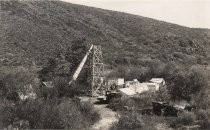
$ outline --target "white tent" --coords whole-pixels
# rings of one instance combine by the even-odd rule
[[[130,96],[135,95],[137,93],[135,91],[129,88],[122,88],[118,90],[120,91],[120,92],[125,95]]]

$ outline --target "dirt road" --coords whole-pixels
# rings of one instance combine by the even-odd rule
[[[108,105],[96,105],[98,104],[94,105],[95,109],[98,111],[101,116],[101,119],[92,126],[92,129],[100,129],[104,130],[105,129],[109,129],[113,123],[118,121],[117,113],[106,107]]]
[[[94,104],[94,107],[97,112],[98,110],[99,115],[100,113],[101,119],[93,125],[90,129],[95,129],[99,130],[97,129],[104,130],[109,129],[113,123],[117,122],[118,120],[117,112],[112,111],[111,109],[107,108],[107,104]],[[81,99],[80,97],[81,101],[90,101],[94,103],[97,100],[93,99],[90,99],[86,97],[81,97]]]

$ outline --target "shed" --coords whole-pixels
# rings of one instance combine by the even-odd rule
[[[124,78],[110,78],[112,79],[108,79],[107,85],[110,86],[114,84],[118,86],[121,85],[125,84],[124,83]]]
[[[165,85],[165,80],[162,78],[153,78],[149,81],[152,83],[157,83],[157,89],[158,91],[160,86],[161,87]]]
[[[157,83],[144,83],[146,82],[142,83],[141,83],[137,81],[131,81],[133,82],[129,82],[126,84],[126,88],[127,87],[131,89],[136,93],[142,93],[147,91],[154,92],[158,90],[159,88]]]

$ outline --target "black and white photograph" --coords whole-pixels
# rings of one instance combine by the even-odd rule
[[[58,129],[81,130],[210,130],[210,0],[0,0],[0,129],[7,130],[36,129]]]

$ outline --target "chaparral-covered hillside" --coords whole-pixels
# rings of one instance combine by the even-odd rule
[[[173,61],[173,62],[190,65],[208,61],[210,56],[209,52],[210,40],[210,30],[206,29],[198,29],[185,27],[148,18],[130,14],[105,10],[62,2],[60,1],[0,1],[0,19],[0,61],[1,66],[5,66],[9,65],[20,66],[35,64],[39,66],[43,66],[49,58],[56,57],[57,55],[64,54],[72,44],[76,42],[86,44],[98,44],[102,46],[105,64],[112,66],[134,64],[134,65],[143,63],[152,60],[159,60],[165,63]]]
[[[92,129],[171,129],[188,129],[193,128],[210,129],[210,116],[209,112],[210,100],[210,69],[209,65],[210,61],[210,29],[190,28],[145,17],[119,12],[111,11],[58,1],[35,0],[0,0],[0,129],[6,128],[11,129]],[[91,44],[100,45],[102,49],[104,66],[98,68],[105,68],[105,74],[97,77],[100,81],[98,85],[90,87],[96,73],[99,69],[90,69],[90,62],[91,54],[88,56],[87,61],[77,79],[72,80],[72,76]],[[93,97],[89,97],[94,87],[97,92],[100,88],[104,93]],[[106,104],[93,104],[97,98],[104,100]],[[120,79],[123,84],[115,84],[115,79]],[[153,83],[151,79],[159,80]],[[143,87],[147,91],[140,91]]]

